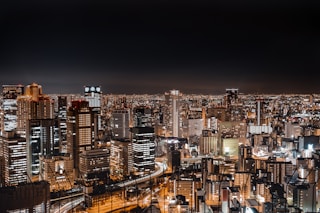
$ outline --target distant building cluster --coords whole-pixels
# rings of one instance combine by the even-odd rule
[[[2,85],[0,134],[0,191],[1,199],[0,212],[28,211],[39,212],[52,212],[57,206],[57,200],[78,193],[82,200],[72,208],[81,204],[88,212],[100,203],[101,199],[111,199],[113,194],[118,194],[124,202],[136,200],[138,206],[158,209],[162,212],[221,212],[225,213],[244,212],[320,212],[320,95],[314,94],[299,95],[295,94],[244,95],[235,88],[227,88],[225,94],[217,95],[200,95],[184,94],[178,90],[173,90],[157,95],[117,95],[103,94],[100,86],[85,86],[82,94],[44,94],[41,85],[33,83],[27,86],[19,85]],[[140,205],[139,200],[149,199],[148,205]],[[158,163],[162,163],[165,169],[160,175]],[[7,202],[10,198],[20,202]]]

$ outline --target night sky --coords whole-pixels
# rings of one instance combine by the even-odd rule
[[[238,88],[241,93],[320,93],[320,72],[319,68],[320,48],[320,1],[262,1],[258,0],[246,1],[215,0],[207,1],[196,0],[192,1],[152,0],[147,1],[122,0],[108,1],[33,1],[0,3],[0,84],[21,84],[26,85],[35,82],[43,86],[43,93],[83,93],[83,85],[100,85],[104,94],[134,93],[161,94],[172,89],[177,89],[184,93],[223,94],[226,88]]]

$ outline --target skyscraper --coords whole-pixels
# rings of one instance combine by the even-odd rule
[[[84,89],[85,90],[84,93],[85,100],[89,102],[89,107],[90,107],[93,114],[94,130],[96,138],[98,136],[98,132],[101,128],[101,93],[102,95],[101,87],[99,86],[85,86]]]
[[[12,133],[6,136],[8,137],[0,137],[0,143],[3,143],[0,147],[0,154],[3,158],[3,169],[0,169],[0,173],[2,173],[3,180],[3,184],[7,186],[12,186],[27,182],[26,169],[27,171],[27,158],[26,139],[17,136]],[[0,185],[1,187],[1,180]]]
[[[72,104],[67,113],[67,153],[70,153],[72,158],[74,159],[74,166],[77,177],[79,170],[79,155],[84,151],[93,149],[95,136],[94,133],[94,125],[91,108],[89,106],[89,101],[77,100],[79,101],[72,101]]]
[[[168,108],[168,110],[165,117],[166,119],[166,124],[168,131],[167,136],[178,137],[180,137],[180,118],[179,114],[180,100],[182,95],[179,90],[172,90],[168,93],[165,93],[165,96],[166,104]]]
[[[67,97],[65,96],[59,96],[58,99],[58,123],[59,137],[60,149],[60,153],[67,153]]]
[[[21,137],[26,138],[27,154],[27,171],[30,176],[39,174],[39,155],[53,155],[54,145],[54,102],[50,98],[50,97],[42,92],[42,86],[35,83],[31,84],[26,86],[24,94],[17,97],[17,132]]]
[[[54,125],[55,127],[54,119],[30,119],[28,121],[27,138],[26,136],[27,146],[27,150],[28,156],[27,154],[28,171],[33,175],[38,175],[40,171],[39,172],[40,164],[40,156],[53,156],[55,148],[54,147]]]
[[[2,119],[3,123],[1,125],[2,129],[1,127],[2,132],[6,131],[7,132],[11,131],[15,131],[17,126],[17,97],[23,94],[24,88],[24,86],[20,85],[3,85],[2,88],[2,103],[3,115]]]
[[[25,94],[18,96],[17,101],[17,121],[18,119],[17,128],[17,133],[21,135],[21,137],[26,137],[27,121],[31,119],[53,119],[54,115],[54,109],[53,102],[48,95],[42,94],[42,86],[35,83],[30,84],[25,87]]]
[[[113,133],[113,138],[115,139],[119,139],[130,138],[130,130],[129,132],[130,126],[130,111],[131,110],[127,109],[117,110],[117,109],[112,112],[112,120],[111,118],[112,124],[111,122]]]
[[[154,128],[150,127],[132,127],[131,130],[133,136],[132,137],[134,164],[133,162],[135,176],[136,175],[140,175],[149,174],[154,171],[155,167],[155,151],[154,132]]]
[[[134,171],[135,175],[149,174],[154,171],[155,167],[155,152],[154,129],[151,125],[151,109],[147,107],[138,107],[134,109],[134,115],[135,119],[134,126],[131,130],[132,134],[132,140],[133,156],[134,160],[133,163]]]

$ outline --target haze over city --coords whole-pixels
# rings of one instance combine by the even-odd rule
[[[319,3],[315,1],[298,2],[270,1],[266,3],[258,1],[189,1],[178,2],[158,1],[76,2],[39,2],[9,3],[2,4],[0,10],[0,23],[2,32],[0,36],[0,69],[1,73],[0,84],[21,84],[25,85],[36,82],[42,85],[45,93],[82,93],[84,85],[100,85],[104,93],[163,93],[171,89],[178,89],[184,93],[222,94],[226,88],[234,87],[245,93],[320,93],[317,77],[319,62],[319,26],[316,21],[319,17]]]

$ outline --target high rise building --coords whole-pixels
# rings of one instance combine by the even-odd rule
[[[116,139],[121,139],[130,138],[130,115],[130,110],[128,109],[121,109],[117,110],[114,110],[112,113],[111,124],[113,132],[113,138]]]
[[[168,110],[165,117],[167,129],[168,130],[167,135],[168,136],[177,137],[181,137],[180,128],[180,118],[181,120],[179,113],[180,104],[180,100],[182,95],[179,90],[172,90],[168,93],[165,93],[165,96],[166,104],[168,108]]]
[[[55,155],[54,150],[55,150],[54,143],[54,134],[55,124],[54,119],[29,119],[27,126],[27,134],[26,138],[27,144],[27,157],[28,173],[34,175],[38,175],[40,171],[40,156],[51,156]]]
[[[53,192],[69,190],[73,188],[74,186],[74,179],[75,181],[74,175],[73,162],[70,156],[57,156],[45,157],[41,156],[40,159],[40,179],[48,181],[50,185],[50,191]]]
[[[93,149],[95,136],[94,133],[94,123],[91,109],[89,106],[89,101],[79,100],[77,101],[72,101],[72,104],[67,113],[67,153],[69,153],[74,160],[74,166],[76,174],[76,178],[79,171],[79,155],[84,151]]]
[[[133,157],[132,144],[130,140],[123,140],[117,141],[115,140],[111,142],[110,166],[110,170],[111,174],[112,175],[117,178],[122,179],[127,176],[129,176],[131,171],[133,170]]]
[[[219,143],[219,139],[218,134],[211,133],[213,132],[209,130],[203,130],[200,138],[200,142],[199,146],[200,150],[200,154],[203,155],[211,154],[218,155],[220,146]]]
[[[101,182],[106,185],[109,178],[110,170],[110,149],[105,148],[107,149],[102,149],[86,150],[80,153],[79,156],[79,177],[84,181],[84,185],[87,186],[92,186]]]
[[[98,132],[101,128],[101,93],[102,95],[101,87],[99,86],[85,86],[84,89],[84,96],[85,100],[89,102],[89,107],[90,107],[92,111],[94,124],[94,128],[95,136],[98,137]]]
[[[5,132],[15,131],[17,126],[17,97],[23,94],[24,88],[24,86],[20,85],[3,85],[2,88],[2,107],[3,111],[2,118],[1,131],[3,132],[7,131]]]
[[[16,135],[12,133],[6,137],[1,137],[0,140],[1,145],[0,148],[0,157],[1,155],[3,160],[0,172],[0,176],[3,176],[2,185],[0,179],[0,185],[11,186],[17,185],[21,183],[26,183],[27,181],[26,170],[27,172],[27,158],[26,139]]]
[[[60,149],[60,153],[67,153],[67,103],[67,96],[59,96],[58,99],[58,123],[59,137]]]
[[[48,95],[42,94],[42,86],[35,83],[30,84],[25,87],[25,94],[18,96],[17,101],[17,121],[18,119],[17,128],[17,133],[22,137],[26,137],[26,132],[27,128],[28,120],[33,119],[53,119],[54,115],[54,107],[53,102]]]
[[[155,167],[155,151],[154,132],[154,128],[150,127],[134,127],[131,129],[132,135],[133,152],[134,162],[134,171],[136,175],[140,175],[147,174],[154,171]]]
[[[54,119],[53,121],[54,113],[54,103],[48,95],[43,94],[42,90],[42,86],[35,83],[26,86],[25,89],[24,94],[17,96],[17,134],[26,139],[27,149],[27,169],[28,175],[35,175],[39,174],[39,155],[50,155],[54,154]]]
[[[154,171],[155,167],[155,136],[154,129],[152,126],[151,109],[148,107],[136,107],[133,111],[134,123],[134,127],[130,130],[132,134],[132,138],[133,158],[133,168],[135,175],[139,175],[148,174],[153,171]]]

